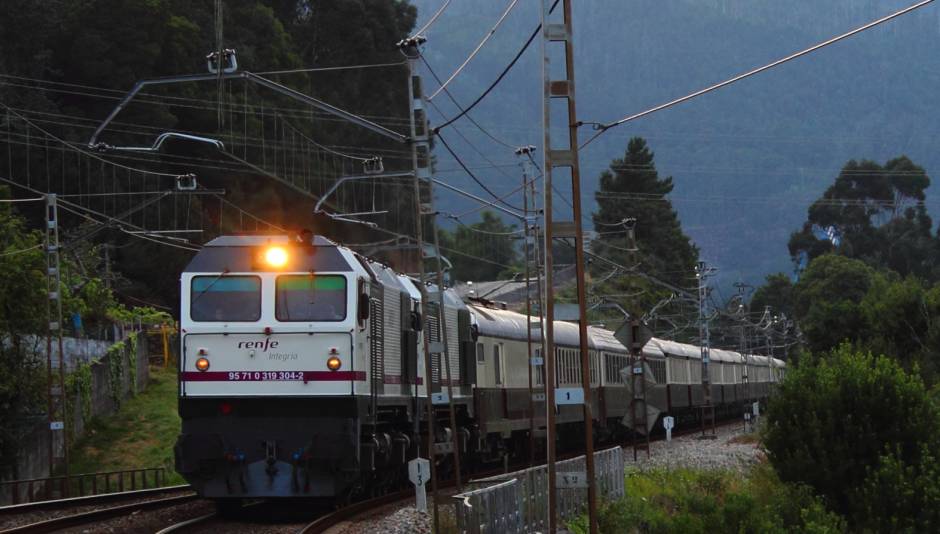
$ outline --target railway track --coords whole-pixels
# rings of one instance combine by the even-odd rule
[[[172,507],[200,500],[187,484],[169,487],[99,495],[0,507],[0,534],[53,532],[80,526],[85,526],[144,511]],[[376,515],[376,511],[399,503],[403,506],[414,498],[414,490],[408,489],[352,504],[336,510],[321,514],[312,520],[268,525],[268,530],[307,534],[321,534],[340,524],[351,523]],[[209,531],[227,521],[239,521],[239,518],[223,518],[216,511],[181,520],[161,529],[153,529],[159,534],[169,534],[193,531]],[[255,501],[244,505],[240,514],[247,519],[260,512],[267,501]],[[700,428],[693,427],[678,430],[672,436],[694,435],[701,432]],[[716,428],[739,425],[739,421],[728,420],[716,423]],[[477,478],[500,474],[502,469],[475,474]],[[654,433],[650,438],[651,442],[665,440],[665,434]],[[443,490],[453,487],[453,481],[442,481],[439,488]],[[625,452],[631,447],[631,442],[620,443]],[[45,518],[39,521],[23,520],[39,515]],[[559,460],[578,455],[573,453],[559,456]],[[527,467],[519,464],[510,469]]]
[[[186,485],[166,487],[63,499],[0,507],[0,534],[13,534],[54,532],[69,528],[97,523],[108,519],[127,515],[142,511],[171,507],[199,500],[199,496]]]

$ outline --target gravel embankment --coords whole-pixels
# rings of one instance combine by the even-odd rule
[[[378,533],[389,534],[431,534],[431,516],[427,513],[421,512],[410,506],[398,509],[389,515],[377,515],[364,520],[346,525],[341,529],[336,529],[336,534]]]
[[[702,469],[724,469],[743,471],[763,458],[763,453],[759,446],[754,432],[744,433],[741,425],[730,425],[717,428],[715,439],[700,439],[701,433],[695,433],[675,438],[670,443],[659,441],[650,443],[650,458],[648,459],[644,450],[638,450],[637,462],[633,462],[633,449],[628,447],[624,449],[627,470],[640,469],[684,467]]]

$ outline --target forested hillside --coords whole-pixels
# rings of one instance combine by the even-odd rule
[[[169,76],[207,73],[207,54],[222,47],[236,50],[239,70],[263,74],[273,81],[403,132],[407,110],[407,78],[396,43],[412,30],[417,12],[412,5],[394,0],[322,2],[240,0],[200,1],[51,0],[47,2],[5,1],[0,32],[0,178],[19,185],[12,192],[19,196],[53,192],[76,204],[62,212],[66,248],[89,236],[114,243],[113,268],[124,275],[116,288],[128,298],[175,307],[179,271],[187,262],[193,247],[221,233],[282,228],[292,231],[305,227],[347,243],[376,240],[363,225],[334,225],[327,217],[313,217],[314,202],[342,175],[362,173],[362,159],[381,155],[388,170],[411,165],[407,148],[263,87],[240,80],[216,80],[145,87],[97,140],[108,146],[150,147],[164,132],[179,132],[215,140],[221,145],[170,139],[158,152],[87,149],[93,131],[137,81]],[[388,218],[377,221],[388,231],[414,232],[412,221],[398,203],[413,206],[411,195],[402,195],[401,182],[342,189],[330,198],[335,211],[388,210]],[[193,194],[174,192],[174,175],[195,174],[200,190]],[[25,207],[34,229],[42,215]]]
[[[701,250],[701,257],[717,265],[726,286],[739,279],[758,283],[767,272],[791,270],[786,244],[791,232],[799,229],[808,208],[850,159],[885,161],[902,154],[921,164],[930,176],[940,168],[940,156],[935,147],[940,104],[934,96],[940,86],[940,58],[932,52],[940,31],[940,10],[930,6],[820,52],[699,99],[607,132],[582,153],[585,201],[594,206],[592,194],[600,174],[613,158],[622,155],[630,136],[643,136],[655,154],[660,174],[674,178],[675,189],[670,196],[686,231]],[[909,4],[903,1],[829,0],[807,3],[764,0],[593,1],[575,3],[579,119],[586,121],[609,121],[663,103],[837,35]],[[499,87],[473,113],[477,121],[513,144],[540,143],[538,98],[521,95],[538,95],[538,47],[533,45]],[[508,3],[501,0],[483,0],[471,3],[453,3],[428,34],[427,59],[443,78],[469,53]],[[519,2],[485,49],[448,88],[463,104],[472,101],[510,59],[538,23],[537,7]],[[461,131],[497,164],[513,164],[512,154],[465,123]],[[419,25],[440,5],[437,0],[418,0]],[[936,217],[940,196],[936,187],[927,189],[927,206]],[[463,143],[462,149],[480,168],[489,165]],[[437,100],[448,116],[454,109],[443,97]],[[588,125],[582,129],[582,139],[593,133]],[[448,177],[457,182],[463,180],[456,172]]]

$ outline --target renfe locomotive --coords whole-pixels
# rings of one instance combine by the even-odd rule
[[[450,428],[446,405],[436,406],[436,461],[446,472],[450,456],[444,453],[456,433],[463,458],[471,466],[529,455],[530,414],[536,421],[535,437],[544,444],[544,401],[530,401],[526,316],[477,302],[464,303],[451,291],[444,291],[441,310],[434,304],[423,310],[417,281],[319,236],[252,235],[216,237],[196,255],[181,275],[181,345],[179,377],[179,410],[183,427],[175,448],[176,468],[200,494],[227,505],[247,497],[306,497],[342,501],[364,492],[378,492],[406,481],[406,463],[428,447],[423,445],[429,382],[432,394],[450,384],[457,412],[457,428]],[[606,329],[589,327],[591,402],[599,441],[625,433],[621,420],[628,411],[629,395],[620,371],[629,365],[628,351]],[[654,381],[647,398],[663,412],[681,415],[703,403],[698,347],[653,339],[644,349]],[[726,410],[767,394],[784,370],[783,361],[713,349],[710,370],[713,403]],[[559,321],[555,326],[557,387],[580,387],[581,373],[577,326]],[[577,446],[583,410],[578,406],[559,406],[556,431],[563,445]],[[447,356],[432,351],[432,377],[424,376],[424,342],[440,351],[442,313],[447,327]],[[544,389],[544,366],[532,366],[533,387]]]

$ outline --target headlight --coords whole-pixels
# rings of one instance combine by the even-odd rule
[[[195,367],[200,371],[204,372],[208,370],[210,366],[210,363],[208,359],[204,357],[199,357],[195,363]]]
[[[281,268],[288,262],[288,253],[283,247],[273,246],[266,250],[264,256],[265,260],[270,267]]]
[[[331,356],[327,361],[327,365],[328,369],[332,371],[336,371],[340,369],[342,364],[341,359],[335,356]]]

